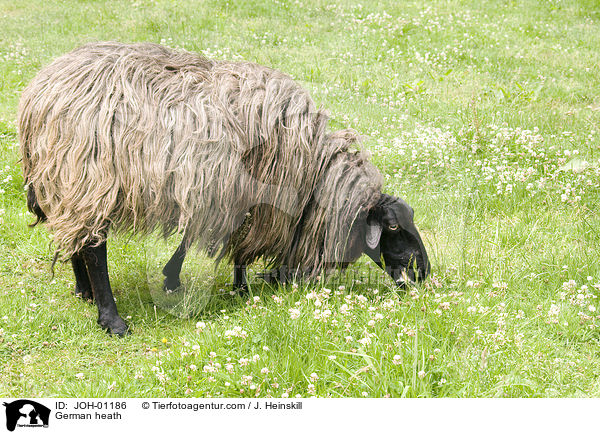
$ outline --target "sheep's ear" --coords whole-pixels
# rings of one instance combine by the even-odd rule
[[[414,211],[407,203],[402,200],[399,200],[403,206],[396,209],[395,212],[398,223],[402,229],[409,232],[415,229],[414,224]]]
[[[366,238],[366,242],[367,246],[371,249],[375,249],[379,244],[380,239],[382,232],[382,225],[378,220],[374,218],[367,219]]]

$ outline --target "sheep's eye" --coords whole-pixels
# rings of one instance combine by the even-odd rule
[[[389,228],[390,230],[395,231],[398,229],[398,225],[390,225]]]

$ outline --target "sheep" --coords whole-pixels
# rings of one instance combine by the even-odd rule
[[[107,271],[106,246],[109,230],[143,236],[158,230],[166,237],[176,233],[184,234],[182,243],[163,270],[165,290],[177,289],[182,262],[191,245],[205,249],[213,256],[235,263],[234,287],[246,287],[246,266],[261,257],[268,260],[275,276],[282,280],[303,276],[312,278],[333,267],[344,268],[366,253],[400,285],[427,278],[430,267],[426,250],[413,220],[413,210],[404,200],[382,193],[382,177],[359,146],[360,137],[354,130],[327,131],[327,112],[317,108],[306,90],[285,73],[253,63],[216,60],[150,43],[99,42],[86,44],[60,57],[39,72],[22,93],[18,111],[19,140],[29,210],[52,231],[57,258],[71,261],[78,294],[97,303],[99,325],[113,335],[128,334],[128,326],[118,314]]]

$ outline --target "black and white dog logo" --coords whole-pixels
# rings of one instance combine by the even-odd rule
[[[51,410],[43,405],[31,400],[17,400],[10,403],[2,403],[6,408],[6,426],[9,431],[14,431],[16,427],[48,427]]]

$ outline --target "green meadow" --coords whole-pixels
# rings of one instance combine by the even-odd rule
[[[0,396],[59,397],[593,397],[600,395],[600,212],[600,9],[594,0],[529,0],[353,1],[297,0],[203,1],[181,0],[94,1],[0,0]],[[266,265],[260,261],[251,266],[249,295],[231,292],[232,266],[224,262],[217,267],[202,253],[192,253],[183,270],[187,292],[162,294],[160,269],[176,246],[176,240],[140,239],[130,235],[109,237],[109,268],[119,312],[133,332],[123,339],[110,336],[96,325],[97,308],[74,296],[74,277],[69,263],[58,262],[52,275],[53,246],[44,225],[28,228],[34,217],[27,212],[15,118],[20,92],[44,65],[83,43],[102,40],[150,41],[220,59],[247,60],[285,71],[310,91],[317,104],[330,111],[330,129],[354,128],[366,137],[362,145],[385,177],[384,192],[403,197],[412,207],[432,264],[432,275],[424,284],[401,291],[365,257],[351,267],[319,281],[282,286],[265,284],[256,276]]]

